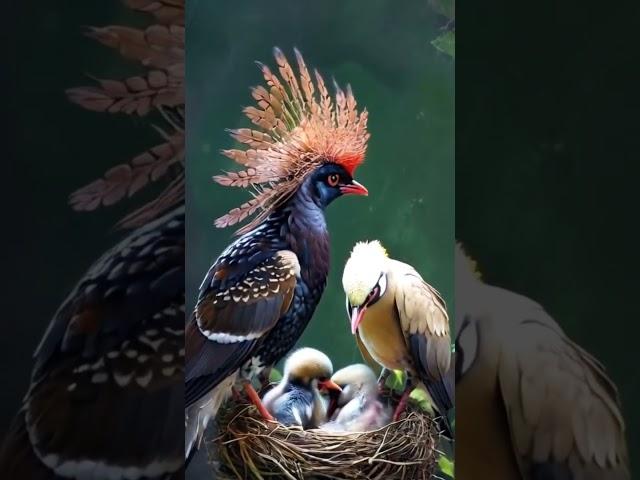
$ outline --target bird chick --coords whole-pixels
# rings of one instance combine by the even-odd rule
[[[355,364],[340,369],[330,379],[341,387],[342,391],[330,391],[330,400],[327,412],[327,417],[330,421],[320,427],[332,431],[345,431],[350,432],[374,430],[387,424],[391,418],[391,414],[385,407],[379,399],[377,379],[374,373],[366,364]]]
[[[371,358],[387,370],[402,370],[407,372],[408,381],[394,416],[396,420],[405,408],[411,391],[422,383],[431,397],[434,405],[442,416],[437,420],[447,435],[452,436],[446,412],[453,408],[454,382],[451,361],[451,345],[449,333],[449,321],[444,300],[435,288],[429,285],[412,266],[390,258],[379,241],[357,242],[343,271],[343,286],[346,296],[347,311],[350,318],[352,332],[364,357]]]
[[[305,347],[297,350],[290,355],[285,362],[283,380],[263,397],[262,403],[272,416],[285,426],[299,426],[305,429],[317,427],[326,417],[327,407],[319,390],[341,392],[340,387],[330,379],[333,372],[333,367],[331,361],[324,353],[312,348]]]

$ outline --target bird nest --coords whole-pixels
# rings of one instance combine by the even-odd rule
[[[214,440],[213,459],[218,465],[218,478],[229,479],[252,479],[279,478],[292,480],[313,478],[332,479],[429,479],[436,469],[436,443],[439,436],[435,422],[423,410],[410,405],[401,419],[376,430],[361,433],[331,432],[320,429],[304,430],[264,421],[253,406],[229,403],[218,417],[218,436]]]

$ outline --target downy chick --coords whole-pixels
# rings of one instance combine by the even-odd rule
[[[325,402],[319,390],[334,391],[340,392],[341,388],[330,379],[333,369],[331,361],[324,353],[312,348],[302,348],[293,352],[285,361],[284,374],[282,381],[265,395],[262,400],[264,406],[275,419],[286,426],[299,426],[305,429],[317,427],[325,419],[327,408]]]
[[[331,421],[323,425],[323,429],[334,431],[346,431],[350,432],[374,430],[387,424],[391,419],[391,411],[383,405],[379,398],[377,378],[374,373],[366,364],[354,364],[337,371],[330,379],[342,388],[342,392],[330,391],[330,401],[327,416]]]

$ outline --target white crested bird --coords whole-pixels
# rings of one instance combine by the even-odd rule
[[[330,400],[327,412],[327,417],[330,421],[320,427],[324,429],[334,431],[357,432],[373,430],[386,425],[391,419],[391,412],[384,406],[379,397],[377,378],[372,369],[363,364],[353,364],[338,370],[330,379],[343,390],[330,392]]]
[[[425,282],[418,272],[410,265],[390,258],[379,241],[357,242],[354,247],[344,269],[342,282],[346,297],[347,310],[351,323],[351,330],[364,357],[373,359],[387,370],[401,370],[407,372],[407,383],[393,418],[397,419],[405,408],[411,391],[418,386],[423,386],[429,394],[433,405],[440,415],[437,420],[441,429],[449,438],[453,438],[447,413],[453,408],[454,385],[449,325],[445,302],[437,290]]]
[[[631,478],[625,434],[625,425],[617,390],[601,363],[567,336],[555,320],[537,303],[522,295],[484,283],[476,274],[474,263],[458,245],[456,252],[456,389],[458,400],[456,406],[456,479],[488,478],[533,479],[627,480]]]
[[[327,408],[324,399],[321,394],[321,390],[340,392],[340,387],[331,380],[333,369],[331,361],[324,353],[312,348],[305,347],[294,351],[287,359],[285,363],[283,378],[278,385],[265,394],[262,400],[264,406],[274,418],[284,425],[289,426],[299,426],[304,429],[317,427],[326,417]]]

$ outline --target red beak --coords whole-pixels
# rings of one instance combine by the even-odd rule
[[[343,194],[348,194],[361,195],[368,196],[368,191],[366,187],[358,182],[354,180],[350,184],[342,185],[340,187],[340,192]]]
[[[358,328],[364,316],[367,307],[365,306],[360,308],[356,307],[353,307],[351,317],[351,326],[352,334],[356,334]]]
[[[328,379],[323,381],[318,382],[318,386],[320,389],[324,389],[328,391],[334,390],[333,391],[341,392],[342,388],[330,379]]]

